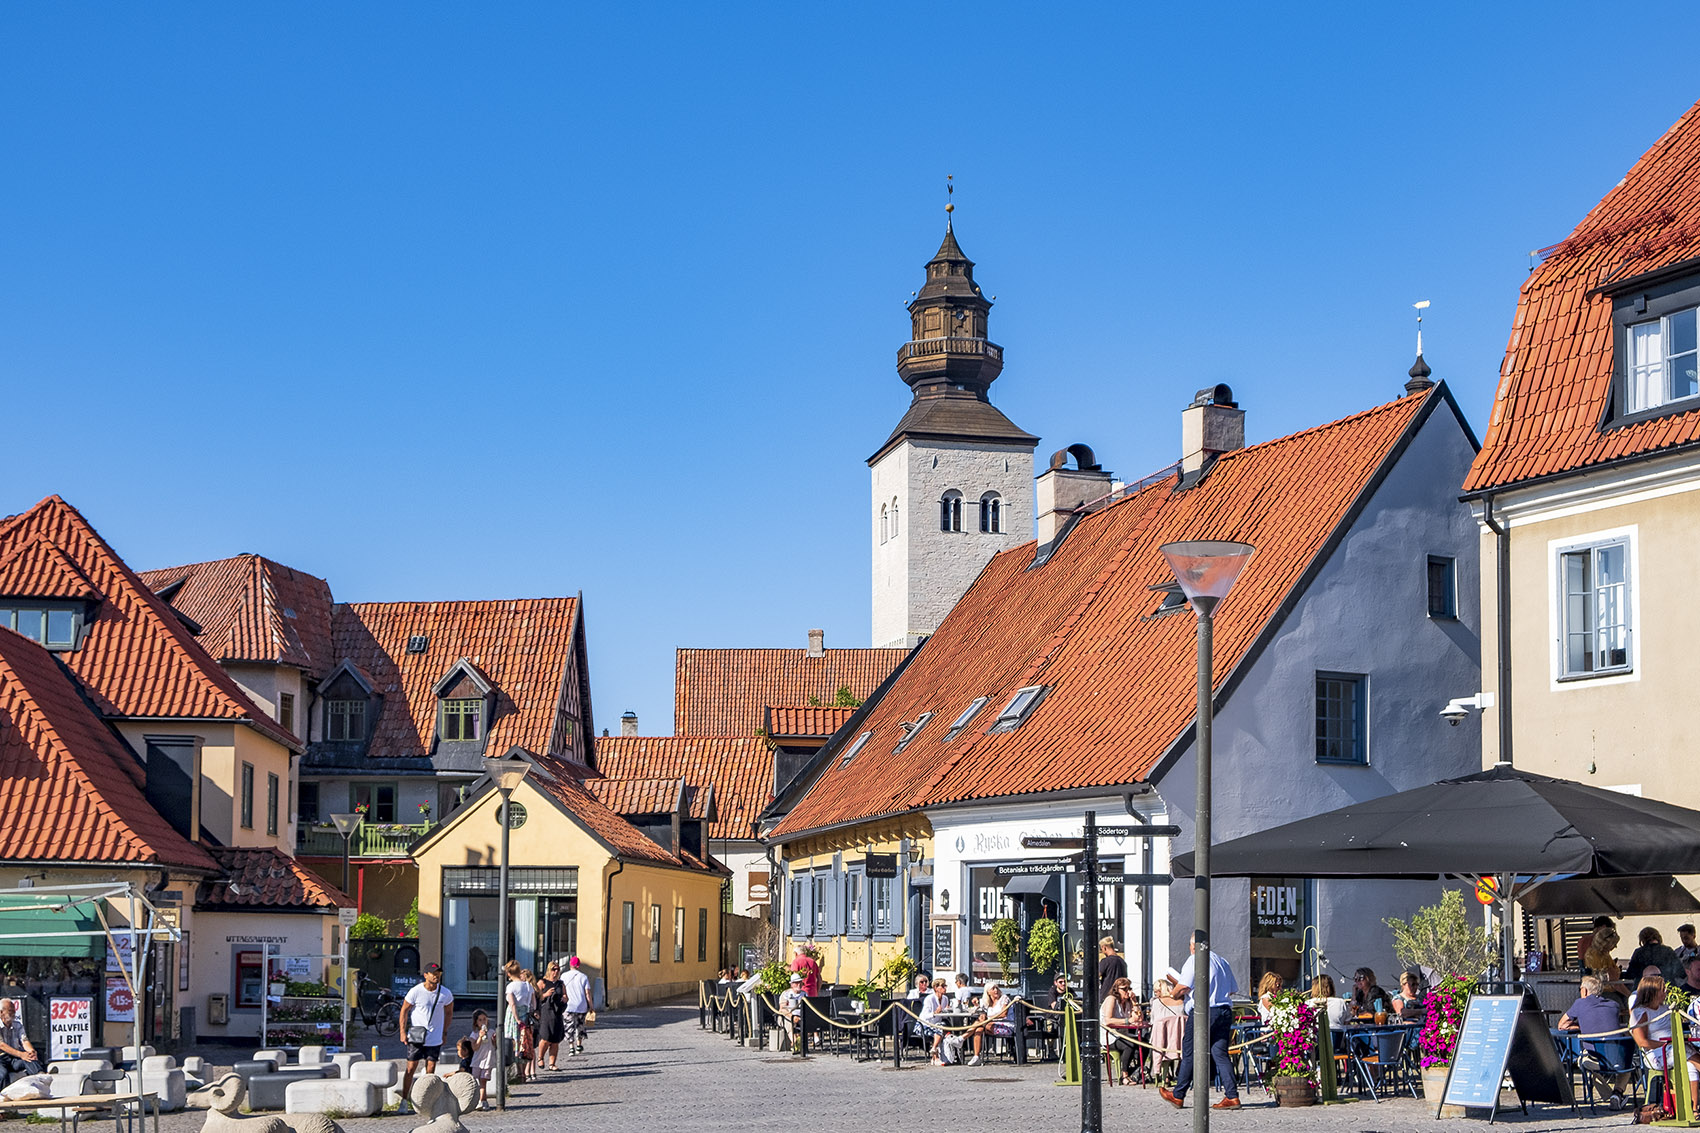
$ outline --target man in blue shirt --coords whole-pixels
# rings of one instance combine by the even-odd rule
[[[1619,1031],[1623,1025],[1619,1005],[1615,1000],[1599,994],[1600,982],[1596,976],[1583,976],[1580,982],[1580,996],[1559,1019],[1558,1029],[1576,1031],[1583,1035],[1603,1036]],[[1581,1064],[1586,1071],[1592,1074],[1614,1097],[1613,1108],[1621,1108],[1614,1100],[1622,1097],[1633,1074],[1609,1072],[1605,1061],[1598,1056],[1595,1043],[1584,1039],[1582,1044],[1585,1051]],[[1617,1036],[1615,1044],[1619,1049],[1616,1054],[1633,1059],[1633,1048]]]
[[[1225,1096],[1212,1109],[1233,1109],[1241,1106],[1229,1050],[1232,1031],[1232,1010],[1229,997],[1238,990],[1237,982],[1226,961],[1214,950],[1209,955],[1209,1001],[1206,1025],[1209,1029],[1211,1059],[1217,1076],[1223,1085]],[[1196,941],[1189,942],[1189,957],[1179,974],[1175,991],[1184,995],[1186,1018],[1180,1064],[1176,1076],[1174,1089],[1160,1088],[1160,1095],[1178,1108],[1182,1107],[1195,1073],[1193,1050],[1195,1017],[1193,987],[1195,980]],[[1203,1092],[1208,1096],[1208,1077]]]

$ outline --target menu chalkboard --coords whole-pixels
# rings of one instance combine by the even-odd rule
[[[1496,1108],[1501,1084],[1510,1052],[1522,999],[1520,995],[1500,996],[1478,995],[1469,999],[1444,1097],[1445,1104],[1482,1108]]]
[[[934,925],[933,954],[933,968],[935,972],[954,971],[954,924],[946,923]]]

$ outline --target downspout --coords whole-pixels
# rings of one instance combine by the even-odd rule
[[[611,965],[609,961],[609,935],[611,930],[613,895],[613,879],[623,872],[624,865],[623,860],[616,858],[614,871],[606,875],[604,884],[605,898],[604,930],[602,954],[602,968],[604,976],[604,1007],[607,1008],[608,994],[611,989]],[[594,990],[592,986],[592,1007],[594,1007]]]
[[[1509,529],[1494,518],[1494,497],[1483,496],[1483,522],[1496,536],[1496,632],[1497,654],[1496,702],[1498,729],[1498,766],[1513,766],[1510,616],[1509,606],[1511,583]]]

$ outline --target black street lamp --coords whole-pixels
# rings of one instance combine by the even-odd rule
[[[502,795],[498,815],[501,828],[499,868],[497,987],[498,1020],[502,1020],[505,1001],[502,967],[506,964],[509,952],[509,933],[507,901],[509,886],[509,846],[511,825],[509,809],[512,794],[531,770],[532,764],[515,750],[501,757],[485,757],[482,762],[486,773]],[[498,1084],[498,1109],[505,1111],[508,1091],[505,1040],[499,1036],[496,1043],[496,1060],[495,1071]]]
[[[363,816],[359,813],[333,813],[330,817],[338,832],[342,837],[344,844],[342,882],[342,889],[345,895],[348,893],[350,880],[349,876],[350,864],[350,841],[363,823]]]
[[[1215,607],[1225,597],[1255,550],[1248,544],[1230,541],[1202,540],[1163,544],[1160,549],[1197,616],[1197,677],[1194,934],[1193,979],[1193,1083],[1197,1087],[1192,1126],[1195,1133],[1207,1133],[1209,1126],[1208,1094],[1211,1077],[1210,1038],[1210,885],[1212,724],[1213,720],[1212,618]]]

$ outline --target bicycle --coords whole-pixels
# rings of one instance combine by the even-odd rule
[[[358,1001],[363,1024],[370,1027],[381,1037],[392,1037],[399,1033],[402,1000],[390,989],[362,974],[359,981]]]

